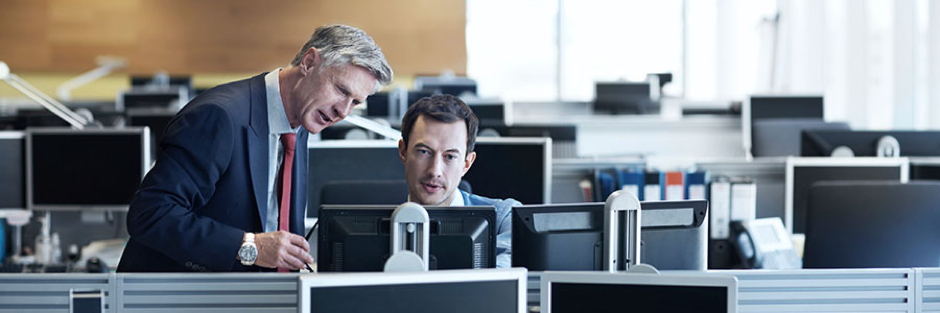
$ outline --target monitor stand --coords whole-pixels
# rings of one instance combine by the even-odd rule
[[[604,270],[610,272],[618,272],[625,271],[635,273],[644,273],[659,274],[658,270],[650,265],[640,263],[641,222],[641,204],[637,197],[634,193],[622,190],[618,190],[611,194],[606,201],[604,214],[605,224],[605,237],[604,255],[605,259]]]
[[[384,272],[424,272],[428,271],[430,224],[429,214],[425,208],[413,202],[405,202],[392,212],[390,250],[391,256],[386,262],[384,268]]]

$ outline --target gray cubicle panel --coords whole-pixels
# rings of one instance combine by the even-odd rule
[[[0,312],[36,313],[41,312],[69,312],[69,289],[90,291],[95,290],[104,291],[105,312],[117,312],[115,302],[116,294],[114,281],[116,276],[107,274],[0,274]]]
[[[915,268],[915,277],[916,285],[914,289],[915,293],[915,311],[920,312],[940,312],[940,268]]]
[[[929,312],[918,308],[914,304],[927,295],[931,299],[936,299],[935,291],[930,291],[931,286],[937,286],[936,281],[929,281],[923,286],[928,289],[918,292],[915,272],[919,269],[905,268],[901,269],[808,269],[786,270],[720,270],[700,272],[701,275],[730,275],[738,278],[738,311],[744,312]],[[929,269],[926,275],[936,275],[937,271]],[[686,271],[680,271],[681,275],[695,275]],[[938,308],[937,304],[932,304],[931,308]]]
[[[594,171],[602,169],[623,168],[642,168],[646,167],[646,161],[638,157],[632,158],[626,157],[624,158],[612,158],[596,160],[586,159],[556,159],[552,161],[552,185],[551,202],[556,204],[588,202],[593,200],[585,199],[584,192],[579,184],[584,181],[591,185],[594,185]]]
[[[0,312],[30,313],[35,312],[69,312],[69,290],[73,289],[79,291],[100,290],[104,291],[105,312],[250,312],[272,312],[297,313],[298,274],[256,273],[161,273],[85,274],[68,273],[64,274],[0,274]]]
[[[26,209],[25,190],[25,133],[18,131],[0,131],[0,169],[0,205],[0,209]]]
[[[267,312],[298,313],[298,274],[268,273],[129,273],[115,275],[115,291],[117,295],[114,304],[118,312],[134,313],[155,312]]]

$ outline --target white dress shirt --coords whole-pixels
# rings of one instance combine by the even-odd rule
[[[280,197],[277,193],[276,189],[279,169],[283,160],[284,150],[283,146],[280,141],[281,134],[290,133],[297,133],[301,127],[291,128],[287,117],[279,89],[279,79],[278,75],[281,70],[279,67],[265,75],[265,82],[267,109],[267,115],[269,130],[268,140],[269,144],[268,155],[269,162],[268,170],[267,207],[266,222],[264,226],[264,232],[278,231],[279,209],[278,205]]]

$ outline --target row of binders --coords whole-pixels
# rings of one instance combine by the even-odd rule
[[[617,190],[626,190],[636,194],[639,200],[646,201],[706,199],[707,173],[702,171],[685,172],[681,171],[664,172],[639,169],[603,169],[594,171],[594,191],[585,190],[585,200],[590,201],[604,201],[612,193]]]
[[[755,182],[750,177],[738,177],[716,176],[711,178],[709,196],[709,238],[714,239],[728,239],[731,234],[730,223],[736,221],[748,221],[756,219],[757,189]]]
[[[617,190],[625,190],[636,194],[640,201],[684,200],[703,199],[709,200],[709,238],[714,239],[728,239],[730,235],[730,223],[734,221],[748,221],[756,218],[757,188],[753,180],[747,177],[710,176],[704,171],[668,171],[664,172],[639,168],[632,168],[600,169],[594,171],[593,183],[583,183],[581,187],[586,202],[604,202],[611,193]]]

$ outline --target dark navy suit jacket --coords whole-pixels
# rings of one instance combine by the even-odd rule
[[[263,74],[248,79],[217,86],[188,103],[170,123],[159,147],[158,161],[145,177],[131,204],[127,217],[127,226],[130,237],[117,270],[123,272],[252,271],[260,271],[259,267],[242,266],[236,257],[245,232],[262,233],[267,209],[268,157],[268,126],[265,82]],[[290,228],[291,233],[303,235],[307,185],[307,131],[302,128],[298,134],[292,174]]]

